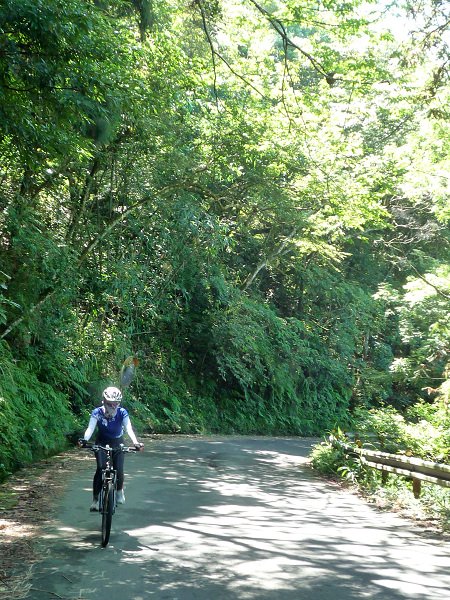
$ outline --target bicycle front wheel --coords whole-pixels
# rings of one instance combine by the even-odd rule
[[[109,482],[103,496],[102,524],[102,547],[106,547],[109,541],[113,514],[114,510],[114,492],[113,483]]]

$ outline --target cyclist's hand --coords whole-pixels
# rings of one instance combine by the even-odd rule
[[[82,448],[86,447],[87,442],[84,438],[80,438],[78,441],[78,445],[81,449]]]
[[[143,451],[144,449],[144,444],[142,443],[139,443],[135,444],[135,449],[138,451]]]

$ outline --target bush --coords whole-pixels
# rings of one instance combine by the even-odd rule
[[[4,344],[0,349],[2,364],[2,376],[0,380],[0,418],[2,425],[0,433],[0,480],[2,480],[15,469],[63,449],[67,444],[67,438],[76,428],[74,418],[69,409],[67,396],[54,390],[50,385],[40,382],[33,373],[29,371],[26,364],[16,364]]]
[[[401,415],[391,407],[370,410],[358,409],[353,416],[352,430],[356,438],[356,445],[374,447],[382,451],[397,454],[406,454],[438,462],[448,461],[449,447],[448,413],[439,401],[433,405],[420,403],[409,408],[405,416]],[[422,513],[440,521],[444,530],[450,526],[450,490],[441,488],[436,485],[424,483],[420,499],[413,498],[411,481],[400,476],[392,475],[383,480],[380,472],[364,465],[358,457],[342,448],[335,448],[330,441],[325,441],[313,448],[311,456],[312,465],[320,474],[338,476],[341,480],[355,485],[372,499],[381,505],[407,509],[409,514],[413,511]],[[338,428],[333,433],[334,437],[342,442],[349,443],[348,435]]]

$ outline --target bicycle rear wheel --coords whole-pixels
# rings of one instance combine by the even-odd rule
[[[114,511],[114,492],[113,483],[109,482],[107,487],[103,494],[102,526],[102,547],[106,547],[109,541],[113,513]]]

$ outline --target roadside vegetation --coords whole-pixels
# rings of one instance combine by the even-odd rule
[[[449,195],[450,150],[449,5],[438,0],[424,0],[417,5],[400,0],[381,6],[373,2],[216,0],[97,0],[4,0],[0,10],[0,480],[29,463],[62,450],[78,436],[106,384],[117,384],[124,361],[133,357],[139,366],[124,399],[138,430],[149,433],[223,433],[324,436],[333,430],[377,433],[384,449],[406,451],[442,462],[449,461],[450,326]],[[315,464],[363,485],[371,478],[325,446],[316,449]]]
[[[415,498],[413,494],[412,481],[405,477],[395,474],[385,474],[364,464],[359,457],[349,452],[347,448],[366,448],[397,455],[413,456],[435,463],[450,464],[450,415],[448,409],[448,397],[442,396],[434,404],[418,403],[407,410],[403,414],[391,407],[354,410],[348,432],[338,428],[320,444],[314,447],[311,457],[313,467],[319,472],[327,476],[335,478],[361,492],[369,499],[381,508],[393,508],[403,511],[416,520],[429,523],[441,530],[450,531],[450,489],[426,482],[422,482],[420,497]],[[346,447],[340,447],[333,440],[344,443]]]

